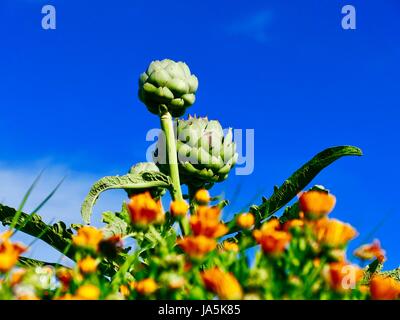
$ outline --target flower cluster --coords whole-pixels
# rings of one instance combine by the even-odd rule
[[[334,207],[335,197],[324,190],[310,190],[300,194],[296,212],[288,219],[285,215],[257,222],[254,212],[239,213],[231,226],[221,221],[222,210],[220,205],[211,205],[212,198],[206,190],[200,189],[189,204],[184,201],[171,201],[169,212],[165,213],[160,202],[156,200],[147,192],[130,195],[125,223],[131,226],[129,234],[107,234],[106,229],[89,226],[81,226],[71,238],[71,244],[74,249],[76,264],[72,267],[59,266],[23,267],[19,262],[25,247],[11,241],[12,231],[7,231],[0,235],[0,299],[49,299],[72,300],[121,299],[236,299],[400,299],[400,282],[378,268],[372,269],[372,265],[383,265],[386,255],[378,240],[360,247],[354,251],[354,256],[362,261],[373,261],[364,269],[349,261],[346,252],[348,244],[358,233],[351,225],[329,217]],[[130,252],[124,250],[124,240],[131,237],[136,240],[136,248]],[[189,233],[183,234],[175,231],[174,223],[183,223],[186,218]],[[240,236],[229,236],[231,228],[241,230]],[[245,250],[255,246],[259,247],[254,256]]]

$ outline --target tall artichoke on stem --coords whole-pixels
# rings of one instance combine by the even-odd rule
[[[172,116],[177,117],[183,115],[187,107],[191,106],[195,101],[195,96],[198,86],[198,81],[196,76],[192,75],[188,66],[182,62],[176,62],[169,59],[165,59],[161,61],[153,61],[145,72],[140,76],[139,85],[139,98],[145,104],[149,111],[160,116],[161,128],[165,136],[165,140],[169,173],[173,185],[172,196],[173,200],[183,200],[179,175],[176,144],[172,120]],[[188,223],[187,219],[180,219],[182,232],[187,234],[188,228]]]

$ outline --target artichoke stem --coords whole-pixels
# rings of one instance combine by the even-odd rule
[[[163,131],[165,135],[166,147],[167,155],[167,159],[169,166],[169,171],[173,186],[172,196],[173,200],[183,200],[180,182],[178,166],[177,157],[176,141],[174,133],[172,118],[170,112],[164,112],[161,116],[161,126]]]
[[[168,112],[163,112],[160,117],[161,121],[161,127],[163,131],[165,136],[167,156],[167,160],[169,165],[169,171],[173,186],[173,190],[171,192],[172,200],[183,201],[179,173],[177,157],[176,140],[174,133],[172,118],[171,114]],[[189,233],[189,224],[187,218],[186,216],[179,220],[180,230],[181,228],[182,235],[185,235]]]

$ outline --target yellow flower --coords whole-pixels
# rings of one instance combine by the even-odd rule
[[[139,294],[144,295],[149,295],[155,292],[158,288],[158,286],[156,282],[151,278],[147,278],[136,282],[135,285],[135,289]]]
[[[355,229],[351,225],[347,224],[335,219],[328,219],[327,218],[316,221],[314,225],[314,231],[316,235],[317,241],[322,244],[334,248],[341,247],[345,245],[352,239],[356,237],[357,233]]]
[[[125,297],[129,296],[130,292],[129,288],[127,288],[129,287],[125,285],[121,285],[119,289],[120,293]]]
[[[76,292],[76,297],[81,300],[97,300],[100,296],[100,290],[99,288],[95,286],[90,284],[88,284],[80,286]]]
[[[81,273],[86,274],[94,273],[95,272],[97,268],[98,262],[97,260],[89,256],[83,259],[78,261],[78,267]]]
[[[235,277],[232,273],[225,272],[215,266],[214,268],[207,270],[203,271],[201,275],[203,281],[206,288],[211,291],[217,294],[221,300],[230,300],[241,299],[243,296],[243,292],[241,287],[239,283]]]
[[[238,252],[239,250],[239,248],[238,244],[230,241],[224,241],[223,244],[223,248],[225,251]]]
[[[312,191],[308,191],[302,193],[299,199],[300,208],[305,214],[306,218],[313,219],[318,219],[323,217],[330,213],[333,209],[336,202],[336,198],[332,195],[327,192],[314,190]]]
[[[188,210],[189,210],[189,206],[186,201],[182,200],[177,200],[172,202],[171,201],[170,210],[172,216],[177,217],[185,216]]]
[[[329,284],[333,290],[338,291],[344,291],[355,288],[357,283],[361,281],[363,277],[363,271],[359,267],[355,265],[349,264],[343,261],[337,262],[330,263],[325,271],[324,275]]]
[[[18,300],[40,300],[40,298],[35,295],[20,295],[18,298]]]
[[[378,259],[381,263],[385,260],[385,252],[381,247],[379,240],[375,240],[370,244],[366,244],[361,246],[354,251],[354,256],[355,256],[363,260],[370,260],[374,258]]]
[[[155,201],[151,196],[148,191],[140,194],[132,195],[130,203],[129,201],[128,207],[131,219],[134,224],[145,225],[152,223],[158,223],[163,221],[164,215],[161,203],[161,201]]]
[[[300,219],[291,219],[293,220],[289,220],[284,224],[283,229],[286,231],[288,231],[294,228],[300,228],[304,226],[304,221]]]
[[[177,243],[190,257],[198,259],[202,258],[206,254],[210,252],[215,249],[217,244],[215,240],[202,235],[197,236],[189,236],[182,239],[177,240]]]
[[[370,290],[372,299],[377,300],[392,300],[400,298],[400,282],[390,277],[386,277],[379,275],[375,275],[377,276],[373,276],[370,282]]]
[[[291,239],[291,235],[287,232],[282,230],[279,222],[277,219],[273,219],[263,224],[260,230],[254,230],[253,235],[255,239],[261,246],[264,253],[272,255],[278,255],[282,253],[285,249],[289,243]]]
[[[244,214],[240,214],[237,218],[237,222],[236,220],[238,226],[244,229],[248,229],[252,227],[254,225],[255,221],[254,215],[251,213],[242,213]]]
[[[20,244],[16,243],[12,243],[9,239],[13,233],[9,230],[0,235],[0,273],[5,273],[12,269],[16,264],[21,253],[26,252],[26,247]]]
[[[212,207],[200,206],[197,211],[196,214],[190,217],[190,222],[191,228],[195,236],[196,235],[203,235],[210,238],[217,238],[227,233],[228,229],[224,224],[220,222],[220,209],[217,207]]]
[[[77,234],[72,237],[73,244],[76,246],[89,248],[94,250],[98,250],[98,246],[103,237],[103,235],[102,231],[95,228],[96,227],[88,226],[83,226],[78,230]]]
[[[208,191],[205,189],[200,189],[195,193],[195,197],[194,197],[197,202],[203,204],[208,204],[210,202],[211,198]]]
[[[26,270],[24,269],[20,269],[22,270],[18,270],[12,273],[10,281],[10,285],[13,286],[14,286],[20,283],[21,282],[23,278],[26,273]]]

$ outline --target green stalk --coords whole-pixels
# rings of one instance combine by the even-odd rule
[[[161,114],[160,118],[162,131],[164,132],[166,144],[167,155],[167,159],[169,166],[170,177],[173,185],[173,189],[171,192],[172,199],[178,201],[183,201],[179,174],[177,154],[176,143],[173,126],[172,117],[170,113],[166,111]],[[189,225],[187,217],[184,217],[179,220],[179,222],[182,235],[185,235],[189,233]]]
[[[172,182],[173,186],[173,190],[171,195],[174,200],[183,200],[180,182],[178,166],[177,157],[176,141],[175,138],[171,114],[169,112],[165,112],[160,116],[161,122],[161,127],[165,135],[166,143],[167,155],[167,159],[169,166],[170,175]]]

